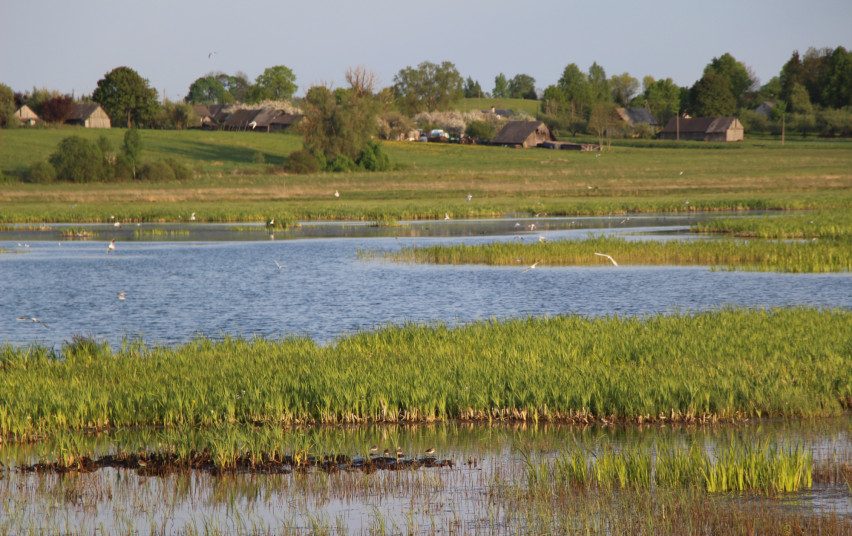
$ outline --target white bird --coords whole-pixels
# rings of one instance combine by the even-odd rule
[[[529,228],[530,231],[532,231],[536,229],[536,225],[533,223],[531,223],[528,228]]]
[[[266,226],[267,228],[271,228],[274,227],[275,222],[274,218],[275,217],[271,218],[266,222]]]
[[[682,176],[684,172],[682,170],[681,172],[680,170],[679,175]]]
[[[538,238],[538,242],[541,243],[547,242],[546,241],[546,237],[540,235]]]
[[[126,292],[124,291],[119,291],[117,294],[117,299],[120,301],[125,301],[126,297]]]
[[[339,191],[335,190],[334,195],[335,198],[339,198],[340,196]]]
[[[604,257],[610,260],[614,266],[618,266],[618,263],[609,255],[601,253],[595,252],[594,255]]]
[[[196,221],[196,213],[194,212],[192,212],[190,217],[190,221]]]
[[[122,224],[118,221],[117,221],[113,224],[115,228],[119,228],[121,225]]]
[[[473,198],[472,194],[469,193],[466,198],[467,202],[471,202]]]
[[[537,261],[531,265],[524,270],[523,271],[522,273],[525,273],[531,270],[534,270],[541,261]]]
[[[108,245],[107,248],[107,253],[113,252],[116,250],[115,239],[112,239]]]
[[[515,222],[514,227],[517,228],[521,227],[521,224],[519,222]]]
[[[444,220],[449,220],[451,219],[448,213],[446,211],[445,213]]]
[[[283,269],[284,265],[283,265],[276,260],[274,260],[275,263],[279,271]]]
[[[35,317],[29,316],[20,316],[16,318],[19,321],[23,321],[30,322],[42,325],[44,327],[49,329],[49,326],[40,319]]]
[[[249,123],[248,124],[249,127],[251,127],[251,129],[255,129],[257,125],[257,122],[253,120]]]

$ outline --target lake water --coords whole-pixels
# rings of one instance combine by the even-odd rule
[[[59,225],[48,231],[6,231],[0,235],[0,246],[13,252],[0,255],[0,341],[20,345],[35,343],[58,345],[76,335],[93,336],[117,345],[125,338],[141,338],[150,343],[181,343],[200,333],[215,338],[231,335],[277,338],[302,334],[324,342],[348,333],[398,322],[462,323],[485,319],[564,314],[599,315],[638,315],[712,309],[729,306],[763,307],[802,306],[852,308],[852,277],[848,274],[787,274],[717,271],[704,267],[613,267],[602,260],[601,267],[546,267],[524,272],[522,267],[449,266],[399,264],[365,257],[358,252],[392,251],[405,246],[505,240],[535,241],[542,235],[552,239],[616,233],[635,239],[699,238],[683,234],[688,223],[706,215],[597,218],[510,219],[463,222],[413,222],[397,227],[372,227],[362,224],[316,224],[276,234],[273,240],[263,228],[235,230],[235,225],[131,226],[88,226],[95,240],[63,241]],[[107,254],[106,243],[117,236],[117,251]],[[43,323],[20,321],[19,316],[38,317]],[[125,292],[126,300],[117,299],[118,292]]]

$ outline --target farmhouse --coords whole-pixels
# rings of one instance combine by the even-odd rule
[[[282,110],[278,110],[273,108],[262,108],[258,109],[243,109],[237,110],[229,114],[224,120],[221,125],[222,130],[243,131],[249,131],[270,132],[286,130],[298,122],[303,116],[296,114],[290,114]]]
[[[684,140],[717,141],[727,142],[734,141],[742,141],[744,137],[744,128],[737,118],[733,117],[675,118],[671,119],[659,134],[659,138],[672,140],[679,139]]]
[[[65,124],[78,125],[88,128],[111,128],[111,122],[109,117],[103,109],[96,103],[79,103],[74,106],[73,112],[65,122]]]
[[[651,113],[648,109],[639,107],[629,108],[620,107],[615,110],[617,115],[627,126],[632,127],[639,125],[648,125],[653,127],[658,125],[656,118]]]
[[[541,143],[549,141],[556,141],[554,137],[547,126],[543,122],[537,121],[509,121],[500,131],[493,140],[491,144],[496,145],[527,148],[537,146]]]
[[[43,122],[33,110],[26,105],[22,105],[14,114],[14,116],[22,125],[29,126],[35,126]]]

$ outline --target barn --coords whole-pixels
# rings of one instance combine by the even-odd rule
[[[44,122],[40,118],[28,105],[23,105],[14,113],[14,117],[23,125],[28,126],[35,126]]]
[[[716,141],[721,142],[742,141],[744,137],[744,128],[736,117],[715,117],[681,118],[676,117],[671,119],[659,134],[659,139],[681,140]]]
[[[109,117],[99,104],[95,103],[77,103],[68,119],[65,122],[66,124],[77,125],[87,128],[111,128],[111,122]]]
[[[495,145],[526,148],[531,147],[535,147],[544,142],[555,141],[555,138],[548,128],[543,122],[537,121],[509,121],[498,133],[491,143]]]

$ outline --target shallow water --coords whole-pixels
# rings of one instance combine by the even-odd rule
[[[0,247],[13,250],[0,256],[0,341],[18,345],[34,343],[58,345],[76,335],[93,336],[117,345],[125,338],[141,338],[150,343],[181,343],[200,333],[215,338],[231,335],[277,338],[303,334],[324,342],[351,332],[402,322],[464,323],[483,319],[565,314],[600,315],[637,315],[713,309],[728,306],[763,307],[785,306],[852,307],[852,277],[848,274],[786,274],[715,271],[705,267],[612,267],[603,260],[600,267],[546,267],[524,272],[522,267],[444,266],[398,264],[359,256],[359,251],[391,251],[407,246],[446,243],[479,243],[497,240],[536,241],[540,235],[552,239],[603,234],[622,234],[633,240],[688,238],[705,239],[683,234],[683,218],[649,217],[632,219],[588,218],[579,230],[576,219],[537,220],[537,228],[530,232],[527,221],[495,220],[489,222],[420,222],[418,233],[465,236],[393,236],[270,240],[263,230],[263,240],[219,241],[117,241],[117,251],[108,255],[104,241],[0,241]],[[316,226],[333,235],[350,228],[350,224]],[[407,229],[379,228],[381,232],[405,233]],[[22,316],[39,318],[43,323],[17,320]],[[358,231],[376,230],[360,225]],[[127,300],[116,299],[123,290]]]

